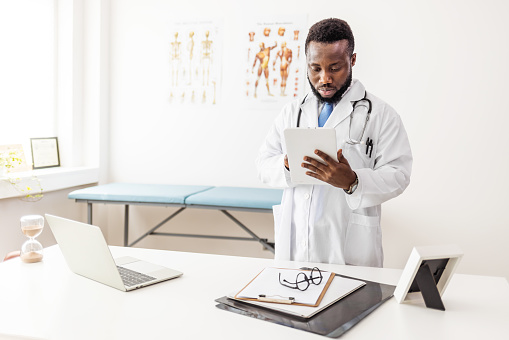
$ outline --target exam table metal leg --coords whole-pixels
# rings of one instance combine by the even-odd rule
[[[178,236],[183,237],[190,237],[205,238],[250,241],[258,241],[266,249],[274,253],[275,249],[274,243],[268,241],[268,239],[259,237],[246,226],[238,220],[227,211],[223,209],[218,209],[252,237],[237,237],[223,236],[209,235],[187,234],[156,232],[155,231],[174,217],[184,210],[186,206],[181,207],[181,208],[154,227],[130,244],[129,243],[129,204],[125,204],[124,217],[124,240],[123,245],[126,247],[131,247],[146,237],[150,235]],[[89,201],[85,199],[83,200],[75,200],[78,202],[87,202],[87,218],[88,224],[92,224],[93,219],[92,204],[98,201]],[[121,202],[113,201],[119,203]]]
[[[249,234],[260,243],[267,249],[273,253],[275,252],[275,250],[273,246],[267,242],[267,239],[262,239],[260,238],[248,228],[244,225],[227,211],[225,210],[219,210],[228,217],[240,227]]]
[[[92,224],[92,203],[88,202],[87,205],[87,220],[88,224]]]
[[[182,207],[174,213],[161,222],[143,235],[129,245],[129,247],[133,246],[134,245],[147,236],[153,234],[155,234],[154,231],[163,225],[168,221],[177,215],[185,209],[185,207]]]
[[[124,220],[124,247],[127,247],[128,245],[128,241],[129,223],[129,205],[125,205]]]

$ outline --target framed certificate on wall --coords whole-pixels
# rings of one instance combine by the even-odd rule
[[[47,138],[31,138],[31,147],[32,153],[33,169],[38,169],[45,168],[56,167],[60,166],[59,151],[58,145],[58,141],[57,137],[49,137]]]

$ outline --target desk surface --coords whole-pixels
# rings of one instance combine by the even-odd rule
[[[10,334],[47,339],[244,339],[327,339],[314,334],[223,311],[215,307],[215,299],[241,288],[265,266],[280,266],[294,268],[311,264],[261,259],[131,248],[111,247],[114,257],[129,255],[185,272],[183,277],[126,293],[78,276],[69,271],[57,245],[45,249],[44,262],[33,264],[22,263],[19,258],[0,263],[0,339],[12,339],[3,335]],[[456,274],[452,279],[443,297],[446,312],[427,309],[421,304],[398,304],[393,297],[341,337],[341,339],[506,339],[509,332],[509,284],[505,278]],[[402,270],[319,264],[321,268],[354,277],[396,285]]]

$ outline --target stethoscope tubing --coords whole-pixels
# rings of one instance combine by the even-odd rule
[[[373,148],[373,140],[368,137],[366,142],[362,141],[370,116],[372,109],[372,105],[371,101],[367,97],[367,92],[366,90],[363,98],[354,102],[353,107],[352,113],[350,113],[350,123],[348,135],[348,140],[344,141],[350,145],[361,144],[366,144],[366,153],[368,156],[368,151],[370,148],[369,155],[370,159]],[[360,104],[368,109],[367,112],[366,120],[365,120],[361,135],[360,140],[353,140],[350,135],[351,129],[352,120],[351,116],[355,111],[359,103],[364,101],[368,103],[368,105],[364,104]],[[297,128],[301,127],[300,126],[300,122],[302,110],[301,105],[303,105],[308,95],[306,95],[299,106],[299,110],[297,120]]]

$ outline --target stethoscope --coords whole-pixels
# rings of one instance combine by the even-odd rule
[[[371,101],[367,97],[367,93],[365,90],[365,94],[363,98],[354,102],[353,103],[353,109],[350,115],[350,122],[349,129],[348,138],[345,142],[351,145],[362,144],[366,144],[366,154],[368,154],[368,149],[371,148],[371,151],[369,152],[369,156],[371,159],[371,154],[373,147],[373,140],[368,137],[366,141],[362,140],[364,135],[367,124],[369,120],[372,109],[372,105]],[[359,140],[355,140],[351,138],[351,134],[352,116],[357,108],[357,106],[366,107],[367,111],[366,118],[361,134],[360,138]],[[307,94],[299,106],[299,110],[297,120],[297,126],[295,127],[300,127],[300,122],[302,110],[301,105],[303,105],[307,98]]]

